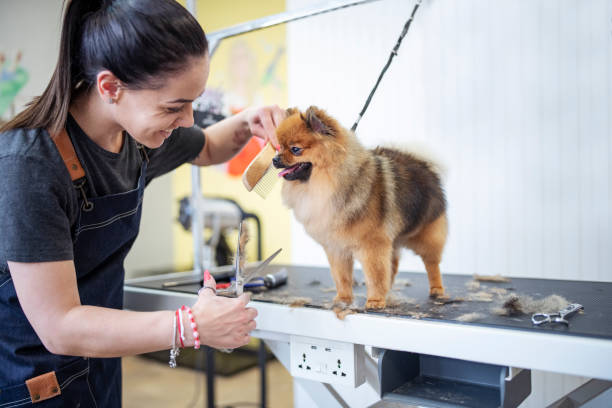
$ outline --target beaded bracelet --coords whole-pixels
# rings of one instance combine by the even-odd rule
[[[193,316],[192,311],[189,307],[188,307],[184,305],[180,308],[186,311],[187,312],[191,327],[193,331],[194,345],[194,349],[199,349],[200,347],[200,337],[199,333],[197,329],[197,324]]]

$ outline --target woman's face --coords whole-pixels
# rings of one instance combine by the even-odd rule
[[[118,102],[115,119],[136,141],[150,148],[156,148],[162,145],[165,140],[173,130],[179,127],[191,127],[194,123],[193,117],[192,102],[204,92],[209,72],[209,57],[192,58],[184,70],[168,76],[161,88],[155,89],[143,89],[137,90],[123,89],[121,98]]]

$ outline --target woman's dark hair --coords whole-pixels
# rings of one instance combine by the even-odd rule
[[[59,58],[51,80],[43,94],[32,101],[27,108],[2,127],[0,131],[18,128],[46,128],[53,134],[59,132],[65,123],[72,100],[95,84],[97,73],[103,70],[109,70],[129,89],[154,89],[162,86],[168,75],[183,70],[193,57],[207,56],[208,45],[203,29],[192,15],[175,0],[68,0],[62,28]]]

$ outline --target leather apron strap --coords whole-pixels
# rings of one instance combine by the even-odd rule
[[[26,385],[29,392],[32,403],[37,403],[57,396],[61,394],[61,390],[55,372],[51,371],[33,378],[26,380]]]
[[[69,136],[65,128],[62,128],[60,132],[54,135],[51,135],[51,138],[55,144],[67,168],[73,182],[85,177],[85,172],[79,160]]]
[[[94,206],[93,202],[89,201],[85,192],[86,175],[83,166],[79,160],[71,140],[65,128],[62,128],[60,132],[56,134],[49,133],[59,152],[70,175],[76,189],[79,190],[83,199],[83,210],[87,211],[91,211]]]

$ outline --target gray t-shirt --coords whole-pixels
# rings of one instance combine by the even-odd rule
[[[0,275],[7,270],[7,261],[24,262],[47,262],[73,259],[72,229],[78,214],[79,194],[74,187],[64,163],[48,133],[42,129],[17,129],[0,133]],[[86,172],[88,197],[97,197],[129,191],[137,187],[142,160],[140,152],[134,139],[126,134],[120,153],[106,151],[93,142],[80,128],[73,118],[69,117],[65,127],[73,142],[77,154]],[[157,149],[145,149],[149,158],[146,179],[147,184],[154,178],[164,174],[191,160],[195,159],[204,146],[204,135],[200,127],[195,126],[191,128],[179,128]]]

